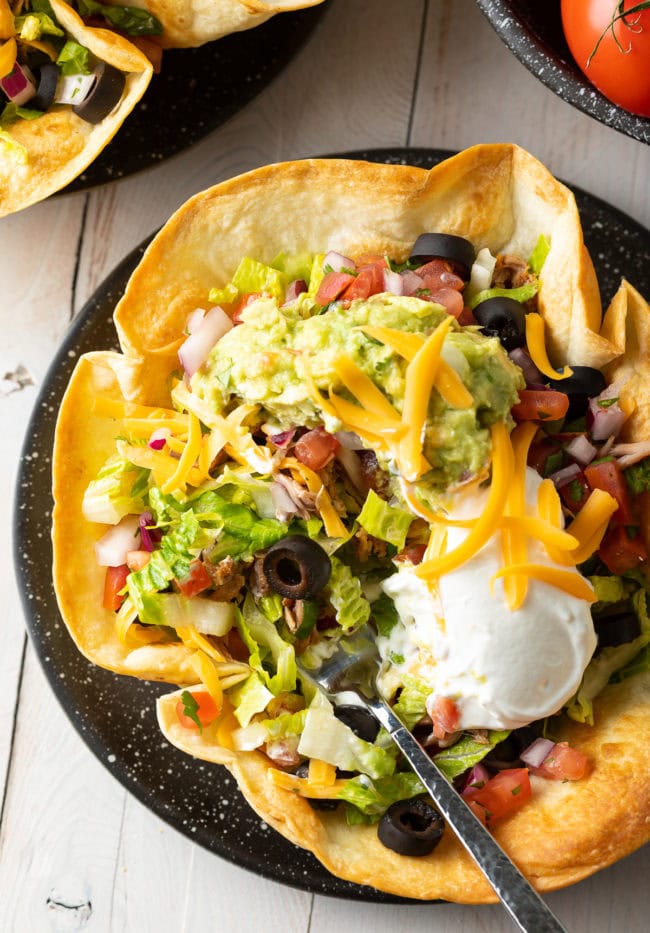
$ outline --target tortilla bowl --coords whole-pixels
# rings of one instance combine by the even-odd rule
[[[17,151],[0,141],[0,217],[28,207],[61,189],[83,172],[111,140],[145,92],[152,75],[152,66],[148,58],[126,39],[110,30],[87,27],[76,12],[62,0],[51,0],[55,15],[67,34],[86,47],[99,59],[126,73],[125,89],[116,107],[96,125],[86,122],[75,114],[70,106],[56,105],[41,117],[33,120],[18,120],[10,125],[7,132],[17,145]],[[21,161],[20,151],[26,153],[26,163]]]
[[[324,0],[272,0],[268,2],[261,0],[209,0],[200,4],[188,0],[126,0],[122,3],[111,0],[117,5],[136,6],[147,10],[159,20],[163,27],[161,43],[164,48],[196,47],[233,33],[243,31],[262,24],[278,13],[293,11],[318,5]]]
[[[136,646],[119,641],[113,612],[101,609],[103,573],[87,556],[106,526],[89,526],[81,516],[83,491],[112,451],[120,422],[98,414],[92,400],[96,394],[152,406],[170,406],[170,375],[178,369],[178,349],[189,312],[206,305],[210,289],[226,285],[244,255],[269,263],[279,252],[385,253],[398,260],[405,259],[418,234],[430,230],[459,234],[492,251],[529,255],[542,231],[551,239],[538,298],[554,361],[606,368],[609,379],[635,373],[634,393],[649,398],[648,304],[624,282],[602,323],[596,276],[585,246],[573,195],[529,154],[512,145],[475,146],[429,171],[343,160],[308,160],[265,167],[226,182],[190,199],[151,242],[114,314],[123,354],[91,353],[79,361],[60,410],[55,444],[53,537],[55,586],[62,615],[80,650],[95,663],[121,673],[178,684],[196,684],[186,648],[175,644]],[[648,840],[650,801],[647,760],[650,675],[644,674],[607,688],[596,703],[596,727],[566,722],[560,737],[590,757],[590,776],[576,783],[558,783],[534,778],[534,800],[495,828],[495,836],[541,890],[564,887],[619,859]],[[342,813],[316,814],[303,799],[276,787],[267,779],[268,760],[258,752],[236,753],[218,744],[209,727],[200,736],[180,727],[175,711],[177,694],[160,699],[159,720],[167,739],[191,755],[228,766],[253,809],[292,842],[311,850],[335,875],[405,897],[476,903],[495,901],[494,894],[448,830],[434,854],[420,860],[397,856],[378,843],[374,827],[347,827]],[[648,436],[647,411],[641,404],[628,426],[629,440]]]

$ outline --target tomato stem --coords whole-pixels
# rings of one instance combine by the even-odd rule
[[[624,49],[615,31],[614,27],[618,21],[623,21],[625,27],[634,32],[638,33],[643,31],[643,27],[638,25],[638,21],[633,23],[627,22],[628,17],[636,13],[640,13],[650,8],[650,0],[644,0],[631,6],[626,11],[625,6],[625,0],[617,0],[610,21],[599,37],[587,60],[586,66],[588,67],[606,35],[610,31],[618,48],[622,54],[626,54],[630,51],[630,47]]]

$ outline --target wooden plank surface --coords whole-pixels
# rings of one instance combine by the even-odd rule
[[[650,227],[650,150],[578,113],[547,90],[508,53],[471,0],[401,0],[334,0],[315,36],[275,82],[235,118],[192,149],[139,175],[85,194],[56,198],[0,222],[0,318],[4,340],[0,348],[0,389],[7,393],[16,383],[3,377],[25,367],[34,384],[1,396],[0,473],[3,490],[12,489],[22,436],[39,384],[71,318],[120,259],[167,218],[188,196],[222,179],[270,161],[358,148],[412,145],[458,149],[480,141],[511,140],[527,147],[558,175],[599,195]],[[47,684],[31,648],[24,649],[23,616],[11,570],[10,549],[11,501],[6,494],[0,506],[1,589],[4,625],[0,626],[0,674],[4,688],[0,711],[0,790],[5,789],[0,840],[0,929],[28,933],[55,930],[124,931],[249,931],[257,928],[290,933],[425,931],[498,931],[511,929],[499,908],[443,906],[382,906],[313,896],[252,875],[208,853],[160,821],[136,801],[104,770],[69,724]],[[574,888],[548,896],[551,904],[573,933],[633,933],[647,928],[649,854],[647,849]]]

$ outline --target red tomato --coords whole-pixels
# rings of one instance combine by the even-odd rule
[[[460,326],[479,325],[471,309],[465,306],[461,312],[457,317],[457,320]]]
[[[542,390],[524,389],[519,392],[519,402],[512,407],[511,411],[513,416],[517,421],[534,420],[559,420],[565,416],[569,405],[569,397],[564,393],[551,390]]]
[[[242,322],[242,313],[245,309],[247,307],[256,300],[261,297],[262,293],[258,292],[253,293],[245,293],[232,307],[231,313],[230,315],[234,325],[241,324]]]
[[[562,0],[561,9],[564,32],[570,49],[578,65],[588,79],[610,100],[633,113],[643,116],[650,116],[650,7],[613,22],[613,17],[618,13],[619,3],[615,0]],[[624,12],[637,4],[636,0],[623,0],[622,7]]]
[[[622,469],[616,461],[612,460],[588,465],[584,471],[586,480],[591,489],[600,489],[610,494],[618,503],[619,507],[610,520],[613,525],[628,525],[633,523],[631,504],[626,482],[624,478]]]
[[[303,435],[295,444],[294,451],[296,458],[310,469],[318,471],[328,464],[333,458],[340,445],[338,439],[329,433],[323,428],[319,427]]]
[[[315,298],[317,305],[325,306],[337,299],[354,280],[356,277],[346,273],[330,272],[325,275],[322,280]]]
[[[195,714],[201,724],[202,728],[209,725],[219,716],[220,710],[211,695],[206,691],[191,691],[191,695],[198,705]],[[199,728],[196,722],[184,712],[185,705],[182,699],[177,702],[176,709],[177,717],[181,726],[187,729],[198,731]]]
[[[116,611],[120,608],[125,597],[119,594],[126,584],[126,580],[130,572],[129,567],[125,564],[119,566],[106,568],[105,582],[103,600],[102,604],[105,609]]]
[[[144,550],[135,550],[127,552],[126,562],[130,571],[136,572],[144,568],[149,562],[151,558],[151,552]]]
[[[469,804],[473,802],[486,809],[488,822],[506,815],[522,806],[531,797],[531,790],[528,771],[525,767],[520,769],[506,769],[498,773],[493,777],[481,788],[468,788],[464,791],[463,795]]]
[[[648,556],[647,550],[639,529],[635,529],[635,534],[630,538],[630,529],[620,525],[607,532],[598,550],[599,557],[612,573],[618,575],[637,568],[647,560]]]
[[[361,268],[357,276],[341,295],[343,299],[349,301],[356,299],[365,299],[373,295],[384,291],[384,273],[385,265],[383,262],[370,264]]]
[[[175,583],[182,595],[188,597],[192,597],[202,592],[212,586],[212,580],[202,561],[196,559],[191,562],[188,575],[182,580],[176,580]]]
[[[460,713],[454,701],[448,697],[440,696],[435,696],[426,703],[427,711],[432,720],[433,728],[433,733],[436,738],[441,739],[457,730],[460,718]]]
[[[408,545],[392,559],[397,562],[409,562],[416,565],[422,562],[426,551],[427,545],[422,543]]]
[[[564,741],[555,745],[540,767],[530,769],[532,774],[555,780],[579,780],[586,774],[588,766],[588,758],[582,753],[572,748]]]

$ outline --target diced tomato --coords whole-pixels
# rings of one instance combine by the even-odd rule
[[[127,552],[126,562],[128,567],[131,572],[136,572],[144,568],[149,562],[151,558],[151,552],[144,550],[136,550]]]
[[[330,272],[323,277],[316,295],[315,300],[318,305],[325,306],[338,298],[350,284],[354,282],[356,277],[346,273]]]
[[[587,466],[584,471],[586,480],[589,485],[590,489],[600,489],[609,493],[617,502],[619,507],[610,520],[612,525],[629,525],[633,523],[631,504],[626,482],[620,465],[614,459],[597,463],[593,463]]]
[[[389,267],[388,262],[385,256],[377,254],[362,254],[356,258],[355,264],[357,270],[361,270],[364,266],[378,264],[384,269]]]
[[[208,726],[220,715],[220,710],[212,696],[206,691],[191,691],[191,695],[198,705],[195,714],[199,721],[203,729]],[[177,702],[176,709],[177,717],[180,724],[187,729],[198,731],[199,727],[196,722],[185,713],[185,705],[182,699]]]
[[[232,627],[224,638],[228,650],[233,659],[237,661],[248,662],[250,657],[250,652],[236,627]]]
[[[404,562],[408,561],[414,565],[421,563],[424,557],[426,551],[427,545],[423,543],[416,544],[407,545],[407,546],[393,558],[394,561],[399,562]]]
[[[153,66],[154,73],[159,74],[161,70],[163,49],[159,43],[152,37],[128,35],[128,41],[134,45],[149,59]]]
[[[371,296],[380,293],[384,291],[384,274],[385,264],[381,263],[373,263],[362,267],[354,280],[348,286],[340,296],[344,300],[349,301],[357,299],[366,299]]]
[[[525,389],[519,391],[519,402],[512,407],[511,412],[514,418],[518,421],[532,420],[549,421],[559,420],[565,416],[569,405],[569,397],[564,393],[551,390],[543,390]]]
[[[574,515],[580,511],[589,497],[591,490],[582,471],[576,477],[563,485],[558,490],[563,503]]]
[[[192,597],[202,592],[212,586],[212,580],[202,561],[197,558],[191,562],[188,575],[182,580],[176,580],[175,583],[182,595],[188,597]]]
[[[602,541],[598,551],[599,557],[612,573],[618,575],[637,568],[648,560],[648,553],[640,529],[620,525],[609,529]]]
[[[532,774],[554,780],[579,780],[587,773],[589,762],[588,758],[581,752],[572,748],[565,741],[556,744],[546,758],[538,768],[529,768]]]
[[[116,611],[120,608],[124,599],[124,595],[120,595],[120,591],[125,587],[127,578],[130,572],[129,568],[126,563],[119,566],[106,568],[104,591],[102,606],[106,609]]]
[[[528,465],[534,469],[542,476],[546,476],[550,472],[554,472],[554,470],[547,470],[547,464],[548,458],[560,451],[560,446],[556,439],[543,434],[538,434],[530,446],[527,461]],[[557,464],[556,470],[562,466],[561,462]]]
[[[469,807],[472,811],[477,817],[484,826],[488,825],[487,824],[488,815],[486,809],[480,804],[473,800],[468,800],[467,802]]]
[[[313,470],[318,471],[328,464],[333,458],[340,445],[338,439],[326,431],[321,426],[301,436],[294,446],[295,457],[306,466]]]
[[[488,821],[492,821],[508,814],[521,807],[531,797],[531,790],[528,769],[506,769],[498,773],[493,777],[481,788],[468,788],[464,791],[463,795],[469,804],[473,802],[486,809]]]
[[[433,259],[414,270],[418,276],[424,279],[428,277],[432,279],[438,285],[443,284],[451,284],[453,280],[446,281],[441,278],[444,274],[446,277],[452,275],[459,279],[459,288],[462,289],[464,284],[462,280],[454,273],[453,265],[448,261],[441,259]]]
[[[251,304],[262,296],[262,293],[257,292],[243,294],[238,301],[231,306],[230,315],[234,325],[241,324],[243,320],[241,316],[244,310]]]
[[[434,736],[439,739],[443,739],[447,735],[457,731],[460,718],[460,712],[455,702],[450,698],[436,695],[428,700],[426,706],[427,711],[432,720]]]

